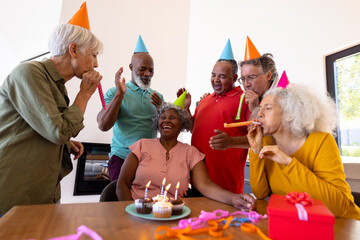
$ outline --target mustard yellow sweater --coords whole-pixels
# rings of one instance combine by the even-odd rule
[[[345,180],[345,176],[341,159],[335,140],[330,134],[326,133],[317,132],[309,135],[301,148],[291,155],[292,161],[288,166],[277,163],[269,159],[260,159],[258,154],[254,154],[251,150],[249,153],[250,163],[250,183],[254,194],[258,199],[262,199],[271,194],[285,195],[289,192],[294,191],[302,192],[304,191],[310,194],[313,199],[320,199],[332,212],[337,217],[342,217],[360,220],[360,208],[356,206],[349,186]],[[271,137],[263,137],[263,146],[268,145],[276,145]]]

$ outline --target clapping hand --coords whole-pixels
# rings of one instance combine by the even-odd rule
[[[115,77],[115,85],[117,90],[117,94],[118,93],[123,96],[125,94],[127,87],[126,88],[125,78],[122,78],[121,80],[121,76],[123,72],[123,67],[120,67],[118,71],[116,72]]]
[[[155,92],[154,92],[150,95],[151,101],[152,99],[151,103],[157,108],[161,106],[162,102],[162,100],[159,95]]]

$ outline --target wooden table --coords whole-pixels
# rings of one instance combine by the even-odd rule
[[[142,219],[128,214],[124,208],[133,201],[126,201],[122,202],[111,202],[76,204],[61,204],[18,206],[13,208],[0,219],[0,239],[45,239],[68,235],[75,234],[79,225],[85,225],[98,233],[104,240],[111,239],[155,239],[154,234],[157,227],[164,225],[171,227],[177,226],[178,220],[164,222]],[[238,210],[231,206],[202,197],[200,198],[185,198],[186,205],[191,209],[191,214],[187,217],[197,217],[202,209],[209,212],[217,209],[221,209],[231,212]],[[335,235],[335,239],[360,239],[360,221],[338,218],[334,227]],[[224,231],[224,236],[228,236],[233,233],[233,239],[261,239],[256,233],[248,233],[241,231],[239,227],[231,227]],[[255,224],[266,234],[268,234],[268,220],[264,219]],[[266,213],[267,201],[261,200],[257,202],[258,212],[262,214]],[[91,239],[82,234],[81,239]],[[209,235],[196,235],[204,237]]]

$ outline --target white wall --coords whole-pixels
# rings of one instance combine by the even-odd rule
[[[321,91],[325,91],[326,87],[323,54],[356,42],[360,43],[360,30],[358,26],[359,21],[360,1],[356,0],[333,1],[325,0],[314,1],[310,0],[297,1],[279,0],[272,1],[264,0],[227,0],[219,1],[197,0],[191,2],[188,63],[187,72],[187,87],[192,91],[192,96],[198,99],[204,90],[211,91],[210,78],[210,73],[215,62],[219,57],[228,38],[230,37],[235,57],[238,61],[244,58],[246,36],[249,36],[261,54],[269,52],[273,54],[279,74],[285,69],[290,82],[302,82],[315,87]]]
[[[47,41],[50,32],[54,26],[58,23],[60,18],[61,0],[34,0],[30,1],[26,0],[14,0],[8,1],[2,0],[0,3],[0,46],[1,57],[0,62],[0,85],[13,68],[22,61],[34,56],[41,54],[48,51]]]

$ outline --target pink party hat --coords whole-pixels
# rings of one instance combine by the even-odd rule
[[[277,85],[277,87],[286,88],[289,83],[289,81],[285,71],[283,71],[282,75]]]

